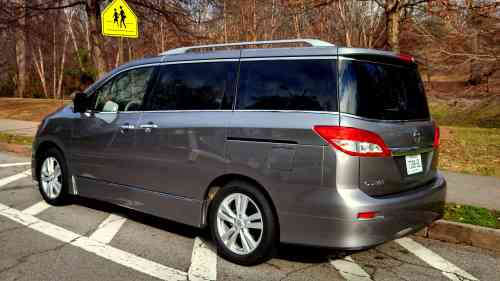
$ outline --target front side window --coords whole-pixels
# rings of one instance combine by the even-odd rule
[[[153,70],[152,66],[146,68],[139,68],[131,70],[121,74],[109,81],[96,92],[96,97],[95,110],[101,112],[135,111],[140,111],[149,79]]]
[[[281,60],[259,61],[250,61],[242,62],[240,68],[240,86],[238,96],[238,109],[271,110],[293,110],[316,111],[337,111],[336,83],[335,72],[335,60],[323,59],[313,59],[311,60]]]
[[[204,110],[231,109],[232,104],[237,65],[236,62],[208,62],[206,63],[190,63],[166,65],[161,68],[157,80],[153,89],[147,106],[148,110]]]

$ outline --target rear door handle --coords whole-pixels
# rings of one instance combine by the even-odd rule
[[[135,126],[130,124],[126,124],[121,126],[120,127],[120,128],[125,130],[130,129],[134,129],[135,127]]]
[[[158,128],[158,125],[154,124],[143,124],[139,126],[141,127],[139,128],[144,128],[144,129],[148,128],[152,129],[150,128]]]
[[[141,128],[145,130],[145,133],[150,133],[153,128],[158,128],[158,125],[151,122],[148,122],[150,123],[140,125],[140,129]]]
[[[131,124],[126,123],[126,124],[120,126],[120,132],[123,134],[127,132],[128,130],[132,130],[135,129],[135,126]]]

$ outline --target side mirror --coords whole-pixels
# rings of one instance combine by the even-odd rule
[[[89,107],[89,98],[82,92],[75,92],[73,98],[73,111],[76,113],[82,113],[86,112]]]

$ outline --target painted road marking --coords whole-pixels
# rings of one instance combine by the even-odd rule
[[[92,234],[89,238],[103,243],[105,244],[109,244],[113,238],[118,232],[127,219],[114,214],[110,214],[98,227]]]
[[[428,264],[433,267],[441,271],[443,275],[452,280],[457,281],[461,281],[465,278],[468,280],[479,280],[467,272],[461,269],[443,258],[429,249],[423,246],[410,238],[405,237],[394,241]]]
[[[24,166],[32,164],[29,162],[23,162],[21,163],[8,163],[0,164],[0,168],[11,167],[20,166]]]
[[[146,259],[103,243],[75,233],[22,212],[2,204],[0,204],[0,215],[12,220],[53,238],[72,245],[126,267],[128,267],[142,273],[164,280],[187,280],[187,273],[160,264]]]
[[[206,281],[210,280],[211,281],[217,279],[217,256],[215,252],[210,245],[198,237],[196,237],[194,241],[192,256],[191,260],[191,264],[188,271],[188,280],[193,281],[199,281],[203,280]]]
[[[23,172],[4,178],[0,179],[0,188],[10,183],[18,180],[31,175],[31,170],[28,170]]]
[[[348,281],[372,281],[370,275],[349,256],[347,256],[342,259],[330,260],[330,262],[339,272],[342,276],[344,278]]]
[[[40,201],[22,211],[24,213],[32,216],[36,216],[50,207],[50,205],[44,201]]]

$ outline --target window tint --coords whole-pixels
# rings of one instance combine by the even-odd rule
[[[406,120],[429,119],[429,113],[423,85],[416,67],[399,66],[358,61],[341,61],[339,69],[340,90],[340,101],[341,111],[355,115],[368,118],[386,120]]]
[[[205,63],[195,63],[175,64],[162,66],[161,70],[154,88],[147,108],[150,110],[198,110],[231,109],[234,89],[234,83],[236,75],[236,62],[209,62]]]
[[[119,75],[120,76],[114,78],[99,89],[96,93],[96,99],[95,110],[103,112],[132,111],[136,111],[140,110],[147,85],[153,69],[151,66],[147,68],[140,68],[131,70]]]
[[[337,111],[336,82],[334,73],[335,65],[335,60],[275,60],[273,61],[249,61],[241,63],[240,80],[240,88],[238,96],[238,109],[246,109],[285,110]]]

